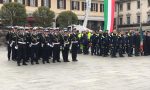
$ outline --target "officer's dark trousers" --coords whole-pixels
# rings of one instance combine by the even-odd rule
[[[53,62],[57,61],[58,63],[60,60],[60,44],[55,44],[53,48]]]
[[[62,51],[62,54],[64,62],[68,61],[69,48],[65,47],[64,48]]]
[[[88,54],[88,49],[89,51],[88,45],[83,45],[83,54]]]
[[[92,45],[91,48],[91,54],[94,55],[92,54],[96,55],[96,50],[97,52],[96,47],[96,45]]]
[[[52,53],[53,49],[52,47],[49,47],[49,57],[51,58],[52,57]]]
[[[48,64],[49,62],[49,54],[50,56],[49,51],[50,46],[46,45],[44,45],[42,49],[42,53],[43,63],[45,63],[45,60]]]
[[[32,45],[31,48],[31,64],[34,64],[35,61],[37,65],[38,63],[38,46],[36,45]]]
[[[123,47],[121,45],[119,48],[119,56],[122,57],[123,55]]]
[[[40,42],[37,46],[37,59],[40,60],[38,59],[42,58],[42,51],[41,53],[42,49],[41,44]]]
[[[30,49],[29,44],[26,44],[26,60],[29,60],[31,57],[31,47]]]
[[[18,56],[18,53],[16,48],[15,50],[15,45],[13,43],[12,48],[12,60],[17,60]]]
[[[111,55],[112,57],[116,57],[116,54],[117,50],[116,46],[113,46],[112,49],[112,54]]]
[[[100,56],[102,56],[103,52],[102,46],[100,44],[97,48],[97,54]]]
[[[23,60],[22,63],[23,64],[27,63],[26,62],[26,45],[24,44],[18,44],[18,57],[17,62],[18,66],[21,62],[21,60]]]
[[[71,50],[72,54],[71,52],[72,56],[72,61],[78,60],[77,59],[77,52],[78,44],[74,43],[73,42]]]
[[[11,54],[11,49],[12,49],[8,43],[7,48],[8,52],[7,57],[8,55],[8,60],[10,60]]]
[[[103,51],[102,51],[104,56],[107,56],[108,54],[108,47],[106,46],[104,46]]]
[[[133,49],[132,46],[127,46],[127,53],[129,57],[132,56]]]
[[[139,56],[140,48],[140,46],[135,46],[135,56]]]

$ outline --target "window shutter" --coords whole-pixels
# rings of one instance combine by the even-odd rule
[[[57,0],[57,9],[60,9],[59,2],[61,1]]]
[[[51,8],[51,0],[49,0],[49,8]]]
[[[66,0],[64,0],[64,9],[66,9]]]
[[[93,3],[91,3],[91,11],[93,11]]]
[[[30,6],[30,0],[28,0],[28,6]]]
[[[82,2],[82,11],[84,11],[84,2]]]
[[[12,0],[9,0],[9,2],[12,2]]]
[[[74,9],[74,1],[72,1],[72,7],[71,5],[73,11]]]
[[[44,6],[44,0],[41,0],[41,6]]]
[[[35,6],[38,7],[38,2],[39,1],[35,0]]]
[[[96,12],[98,12],[98,4],[96,2]]]
[[[23,0],[23,5],[25,5],[25,0]]]
[[[78,2],[78,10],[80,10],[80,2]]]

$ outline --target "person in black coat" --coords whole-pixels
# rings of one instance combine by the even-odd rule
[[[139,56],[140,52],[140,36],[139,32],[136,32],[134,36],[133,37],[133,45],[135,49],[135,50],[134,53],[135,51],[135,56]]]
[[[117,33],[113,33],[113,34],[111,38],[111,46],[112,48],[111,53],[111,57],[114,58],[116,57],[117,49],[118,42],[118,38],[116,34]]]
[[[70,62],[68,59],[69,52],[70,44],[69,40],[69,36],[66,31],[65,34],[63,36],[62,51],[62,54],[64,62]]]
[[[13,29],[10,30],[12,31],[9,31],[6,35],[7,48],[8,52],[7,56],[9,61],[10,61],[12,49],[12,44],[11,46],[12,40],[12,33]]]
[[[77,58],[78,47],[79,45],[77,37],[73,35],[71,39],[71,51],[72,57],[72,61],[78,61]]]
[[[96,50],[97,52],[96,48],[97,50],[96,46],[98,41],[97,39],[98,39],[96,34],[94,32],[90,39],[91,47],[91,55],[96,55],[97,54]]]

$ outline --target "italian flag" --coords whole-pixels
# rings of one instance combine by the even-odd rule
[[[112,32],[113,32],[114,20],[115,6],[115,0],[104,0],[104,23],[105,21],[104,26],[104,30],[106,31],[107,29],[109,33]]]

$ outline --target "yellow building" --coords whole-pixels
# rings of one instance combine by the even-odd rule
[[[56,15],[55,20],[60,12],[68,10],[73,12],[77,14],[79,20],[79,24],[82,24],[84,20],[84,18],[86,7],[86,0],[0,0],[0,7],[4,4],[2,3],[16,2],[20,3],[26,6],[27,14],[28,14],[28,18],[32,18],[32,14],[36,9],[37,11],[37,8],[41,6],[45,6],[51,8],[49,9],[54,11]],[[94,30],[97,30],[103,27],[104,19],[104,4],[103,0],[92,0],[91,7],[91,12],[90,12],[88,20],[89,20],[88,25],[88,27]],[[28,19],[29,21],[31,20],[29,19]]]

